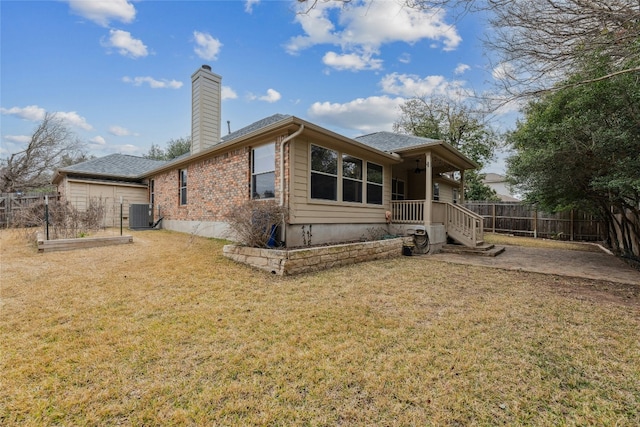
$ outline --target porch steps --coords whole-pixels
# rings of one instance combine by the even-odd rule
[[[485,256],[490,257],[494,257],[499,255],[505,251],[505,247],[501,246],[497,247],[492,244],[485,244],[483,243],[475,247],[469,247],[459,244],[446,244],[442,247],[441,252],[446,253],[451,253],[465,255]]]

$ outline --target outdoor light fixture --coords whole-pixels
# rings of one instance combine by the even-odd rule
[[[425,169],[427,168],[421,168],[419,167],[420,159],[418,159],[420,158],[416,159],[416,167],[414,171],[414,173],[419,174],[423,171],[427,170]]]

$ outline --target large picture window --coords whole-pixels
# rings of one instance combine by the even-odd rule
[[[317,146],[311,144],[311,198],[315,199],[332,200],[337,201],[338,164],[338,152]]]
[[[183,169],[179,170],[179,201],[180,205],[186,205],[187,203],[187,171],[186,169]]]
[[[251,184],[252,194],[252,198],[256,199],[275,198],[275,143],[270,143],[256,148],[252,150],[252,180]]]
[[[367,203],[372,204],[382,204],[383,188],[383,167],[379,165],[373,163],[367,162]]]
[[[362,167],[363,161],[350,155],[343,154],[342,159],[343,192],[342,197],[343,201],[350,202],[362,202],[362,195],[363,185],[362,178],[363,172]]]

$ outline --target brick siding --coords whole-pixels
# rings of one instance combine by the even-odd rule
[[[252,147],[241,147],[187,164],[151,177],[155,180],[154,187],[156,207],[154,211],[157,217],[159,206],[161,215],[167,220],[204,221],[222,222],[232,212],[233,208],[249,200],[250,194],[251,172],[251,153]],[[179,172],[182,168],[187,170],[187,205],[179,205]],[[276,146],[275,179],[276,198],[280,198],[280,191],[279,142],[284,137],[279,137]]]

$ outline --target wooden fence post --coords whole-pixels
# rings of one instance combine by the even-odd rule
[[[533,215],[534,213],[533,220],[533,228],[534,238],[537,238],[537,207],[534,207],[534,210]]]
[[[496,221],[496,205],[494,202],[492,205],[492,232],[495,233]]]
[[[570,240],[573,241],[574,239],[574,212],[573,207],[570,212]]]

